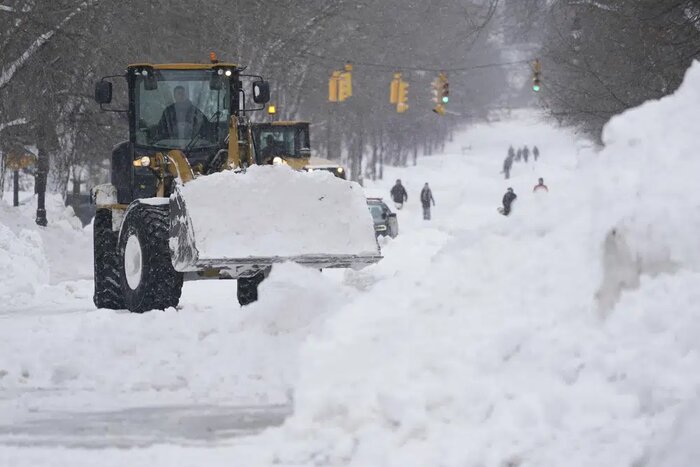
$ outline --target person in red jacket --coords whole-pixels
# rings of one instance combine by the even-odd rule
[[[533,188],[533,192],[548,192],[548,188],[544,183],[543,177],[538,179],[538,184]]]

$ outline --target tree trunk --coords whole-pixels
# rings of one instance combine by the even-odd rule
[[[19,171],[20,170],[16,169],[13,172],[13,206],[18,208],[19,204]]]
[[[370,175],[372,180],[375,181],[377,178],[377,174],[378,152],[378,146],[376,138],[376,133],[372,144],[372,154]]]
[[[45,197],[49,165],[49,153],[42,147],[38,147],[38,158],[36,180],[36,184],[37,202],[36,221],[37,225],[43,226],[47,226],[47,221],[45,205]]]

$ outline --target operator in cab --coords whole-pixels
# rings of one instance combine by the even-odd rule
[[[280,151],[278,146],[278,142],[277,142],[272,134],[268,134],[265,139],[266,145],[261,154],[264,162],[267,163],[271,161],[275,156],[280,155]]]
[[[187,140],[192,138],[198,132],[206,131],[207,121],[205,116],[190,100],[184,86],[179,85],[174,88],[173,94],[174,96],[174,103],[166,107],[163,112],[159,122],[157,131],[160,139],[182,139]]]

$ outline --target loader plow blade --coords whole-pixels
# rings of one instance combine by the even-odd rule
[[[340,255],[317,256],[311,255],[291,257],[256,257],[211,259],[201,260],[196,263],[196,270],[217,270],[226,271],[227,275],[233,278],[252,276],[257,272],[277,263],[293,262],[316,269],[339,268],[346,268],[359,269],[375,263],[382,259],[381,255],[377,254],[372,256]]]
[[[290,261],[316,268],[352,267],[359,268],[379,261],[381,257],[364,195],[359,185],[338,178],[324,172],[297,172],[283,166],[252,166],[244,174],[227,171],[199,178],[176,188],[170,199],[170,247],[175,269],[182,272],[216,269],[227,270],[232,277],[246,276],[275,263]]]

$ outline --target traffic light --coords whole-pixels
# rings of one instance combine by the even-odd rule
[[[408,110],[408,91],[409,83],[400,79],[398,83],[398,93],[397,112],[402,113]]]
[[[399,100],[399,83],[401,80],[401,73],[395,73],[390,85],[390,104],[398,104]]]
[[[540,59],[536,59],[533,66],[533,77],[532,88],[534,92],[539,92],[541,89],[541,64],[539,60]]]
[[[340,71],[334,71],[331,76],[329,80],[329,91],[328,98],[329,102],[339,102],[338,96],[339,92],[338,92],[340,77]]]
[[[352,90],[351,77],[346,73],[340,72],[338,83],[338,102],[342,102],[352,95]]]
[[[440,96],[442,84],[441,83],[439,77],[437,78],[431,82],[431,100],[436,104],[438,104],[440,100]]]
[[[402,113],[408,110],[408,89],[409,85],[407,81],[402,80],[401,73],[395,73],[390,85],[390,103],[396,105],[396,109],[398,113]]]
[[[437,104],[433,109],[434,112],[441,116],[445,114],[445,106],[449,101],[449,83],[446,75],[444,72],[440,72],[437,78],[432,82],[433,94],[433,102]]]
[[[441,103],[446,104],[449,102],[449,83],[447,77],[444,73],[440,73],[439,78],[441,85],[440,93],[441,99],[440,98]]]
[[[348,63],[345,66],[343,71],[333,71],[333,72],[329,81],[329,93],[328,98],[329,102],[342,102],[352,96],[352,64]]]
[[[340,85],[342,90],[341,92],[346,98],[352,96],[352,74],[353,66],[349,63],[345,63],[344,70],[341,74],[341,80]],[[340,99],[342,101],[346,99]]]

